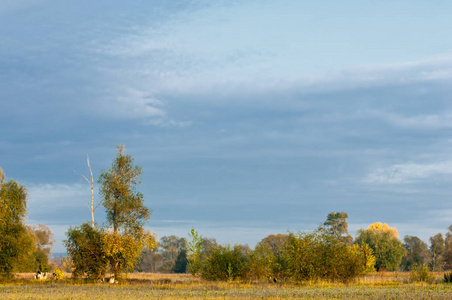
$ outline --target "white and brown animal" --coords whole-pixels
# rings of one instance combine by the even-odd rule
[[[45,272],[37,271],[36,276],[35,274],[35,279],[41,280],[46,279],[47,279],[47,274],[48,276],[47,272]]]

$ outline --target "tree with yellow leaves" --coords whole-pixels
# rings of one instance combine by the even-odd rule
[[[362,229],[358,230],[356,241],[356,244],[361,245],[367,244],[371,248],[376,259],[375,266],[377,271],[384,270],[397,270],[399,267],[403,257],[406,252],[405,248],[402,243],[398,239],[398,233],[396,228],[391,228],[386,224],[379,222],[371,224],[366,230]]]
[[[106,208],[107,218],[107,224],[110,228],[103,237],[103,248],[106,256],[110,263],[110,269],[113,271],[115,278],[119,278],[124,271],[131,270],[136,263],[139,256],[144,247],[153,248],[156,244],[155,238],[151,233],[144,230],[144,224],[148,221],[151,211],[144,204],[143,194],[138,191],[137,187],[140,183],[140,179],[142,170],[141,167],[133,165],[133,158],[129,155],[125,155],[125,146],[119,145],[116,148],[117,155],[110,169],[101,173],[99,180],[101,185],[100,192],[103,197],[102,205]]]

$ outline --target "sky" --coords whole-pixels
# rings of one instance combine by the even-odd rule
[[[139,188],[153,212],[147,226],[159,236],[176,235],[184,238],[193,227],[206,237],[216,238],[218,242],[254,245],[269,234],[315,230],[333,210],[347,212],[350,234],[377,221],[397,228],[401,239],[406,235],[415,235],[426,241],[437,232],[445,233],[452,222],[452,83],[452,1],[272,1],[262,0],[222,1],[17,0],[0,2],[0,166],[7,175],[28,188],[28,224],[43,224],[50,227],[57,240],[53,252],[65,252],[63,242],[67,228],[90,220],[91,187],[77,174],[89,175],[85,157],[89,155],[95,178],[113,163],[116,145],[122,144],[143,170],[142,182]],[[96,211],[96,221],[101,224],[105,221],[105,213],[101,205]],[[100,200],[96,183],[96,202]]]

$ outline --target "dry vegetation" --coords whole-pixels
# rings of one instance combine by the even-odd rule
[[[71,282],[69,274],[65,274],[65,279],[60,281],[39,281],[31,279],[34,274],[17,274],[17,279],[12,282],[0,284],[0,299],[104,299],[108,300],[117,299],[308,299],[448,299],[452,299],[452,285],[441,283],[443,273],[434,273],[432,283],[410,283],[410,273],[385,272],[387,273],[373,273],[350,284],[323,282],[306,282],[302,284],[276,283],[228,282],[209,282],[194,278],[190,275],[158,274],[142,273],[130,274],[127,279],[118,284]]]

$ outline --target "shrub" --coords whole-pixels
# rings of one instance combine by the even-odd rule
[[[429,283],[433,282],[433,276],[426,265],[418,266],[415,265],[411,270],[410,276],[410,280],[413,282],[429,282]]]
[[[64,278],[64,273],[58,268],[56,268],[53,273],[53,279],[56,280],[60,280]]]
[[[103,249],[103,240],[104,232],[100,228],[93,229],[89,223],[83,223],[80,227],[70,228],[66,234],[68,239],[64,241],[70,258],[72,261],[74,268],[72,274],[73,278],[77,278],[86,274],[88,278],[95,279],[100,279],[104,277],[107,270],[108,262],[106,255]]]
[[[227,280],[244,279],[248,278],[250,267],[250,254],[247,248],[241,245],[235,245],[234,247],[228,246],[218,246],[212,249],[210,253],[202,265],[201,270],[201,277],[208,280]]]
[[[296,281],[316,280],[321,279],[344,281],[348,281],[364,274],[366,267],[366,261],[365,256],[359,247],[352,248],[346,244],[340,239],[320,231],[311,233],[290,234],[286,250],[287,259],[285,271],[286,276]]]

